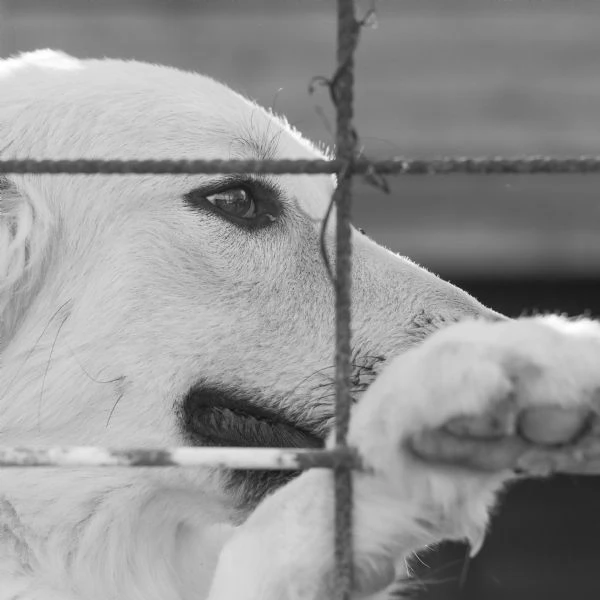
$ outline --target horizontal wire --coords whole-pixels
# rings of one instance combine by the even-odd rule
[[[251,172],[258,174],[333,174],[349,168],[354,174],[408,175],[473,174],[555,174],[600,173],[600,156],[586,156],[559,158],[544,156],[500,157],[456,157],[451,156],[429,159],[410,159],[401,157],[372,161],[357,157],[349,166],[346,160],[312,160],[299,159],[265,160],[103,160],[89,159],[67,160],[0,160],[0,173],[26,174],[202,174],[227,174]]]
[[[6,467],[208,467],[253,470],[303,470],[313,468],[336,468],[342,466],[359,469],[361,465],[357,452],[351,449],[310,450],[282,448],[179,447],[143,449],[137,448],[115,449],[87,446],[41,448],[25,447],[0,447],[0,469]]]

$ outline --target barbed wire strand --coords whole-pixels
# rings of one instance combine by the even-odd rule
[[[353,174],[406,175],[434,175],[457,174],[479,175],[510,174],[575,174],[600,173],[600,156],[555,157],[534,155],[510,157],[469,157],[453,156],[425,159],[415,159],[400,157],[372,161],[358,157],[350,165],[341,158],[330,160],[283,159],[261,160],[112,160],[87,159],[65,160],[38,160],[26,159],[0,160],[0,174],[88,174],[117,174],[121,175],[150,174],[175,175],[180,174],[238,174],[245,173],[268,174],[338,174],[345,168]]]
[[[336,110],[336,157],[342,164],[333,198],[337,209],[336,218],[335,312],[336,316],[336,332],[335,381],[336,385],[335,410],[335,448],[339,451],[346,449],[350,415],[351,343],[351,268],[352,264],[351,231],[352,168],[356,150],[356,134],[353,127],[354,54],[361,24],[356,19],[354,0],[337,0],[337,70],[330,85],[331,96]],[[353,505],[352,470],[346,466],[340,465],[334,468],[335,526],[335,595],[340,600],[351,600],[353,586],[353,535],[352,512]]]

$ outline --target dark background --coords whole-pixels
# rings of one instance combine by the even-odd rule
[[[547,1],[531,0],[389,0],[378,3],[378,28],[364,31],[357,57],[356,125],[367,156],[463,154],[600,154],[600,4],[595,0]],[[357,180],[355,221],[375,239],[459,285],[496,309],[514,317],[536,311],[600,314],[599,176],[409,177],[390,179],[392,192],[389,196]],[[59,48],[82,57],[110,56],[148,60],[205,72],[287,115],[291,122],[310,137],[331,145],[333,117],[325,92],[308,95],[308,83],[314,75],[330,75],[334,69],[335,18],[333,0],[0,0],[0,54],[43,47]],[[464,584],[458,583],[466,549],[449,543],[436,552],[421,553],[414,565],[418,581],[438,580],[420,590],[426,598],[494,600],[600,598],[600,477],[556,477],[550,481],[521,483],[507,494],[480,555],[471,564]]]

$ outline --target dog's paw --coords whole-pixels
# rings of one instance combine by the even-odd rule
[[[488,350],[497,356],[504,384],[509,386],[484,409],[468,411],[449,420],[440,427],[418,433],[408,444],[422,459],[489,471],[508,469],[530,475],[546,475],[557,471],[590,470],[600,457],[600,373],[597,367],[600,357],[600,329],[597,324],[587,321],[569,322],[554,318],[524,320],[492,326],[489,334],[497,336]],[[474,356],[473,366],[482,364]],[[470,333],[477,335],[477,330],[471,329]]]
[[[488,510],[502,484],[516,474],[543,475],[559,470],[568,470],[573,464],[584,465],[600,457],[600,430],[597,413],[600,406],[600,326],[588,321],[569,322],[554,317],[500,322],[470,321],[451,326],[435,334],[420,346],[393,360],[366,394],[353,416],[350,438],[375,476],[386,482],[389,494],[404,505],[421,506],[417,520],[428,523],[432,537],[468,537],[479,542],[485,528]]]

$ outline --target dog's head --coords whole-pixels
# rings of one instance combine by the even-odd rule
[[[333,398],[334,295],[320,252],[320,228],[336,182],[329,176],[186,175],[116,176],[10,176],[0,179],[0,421],[4,442],[122,445],[198,444],[319,446],[331,424]],[[193,159],[322,158],[323,154],[280,119],[210,78],[159,66],[113,60],[80,60],[45,50],[0,62],[0,157],[9,158]],[[353,230],[353,383],[356,397],[369,385],[384,362],[443,325],[468,316],[493,314],[466,294]],[[333,248],[334,213],[325,237],[327,248]],[[264,488],[245,488],[251,496],[260,496]]]

